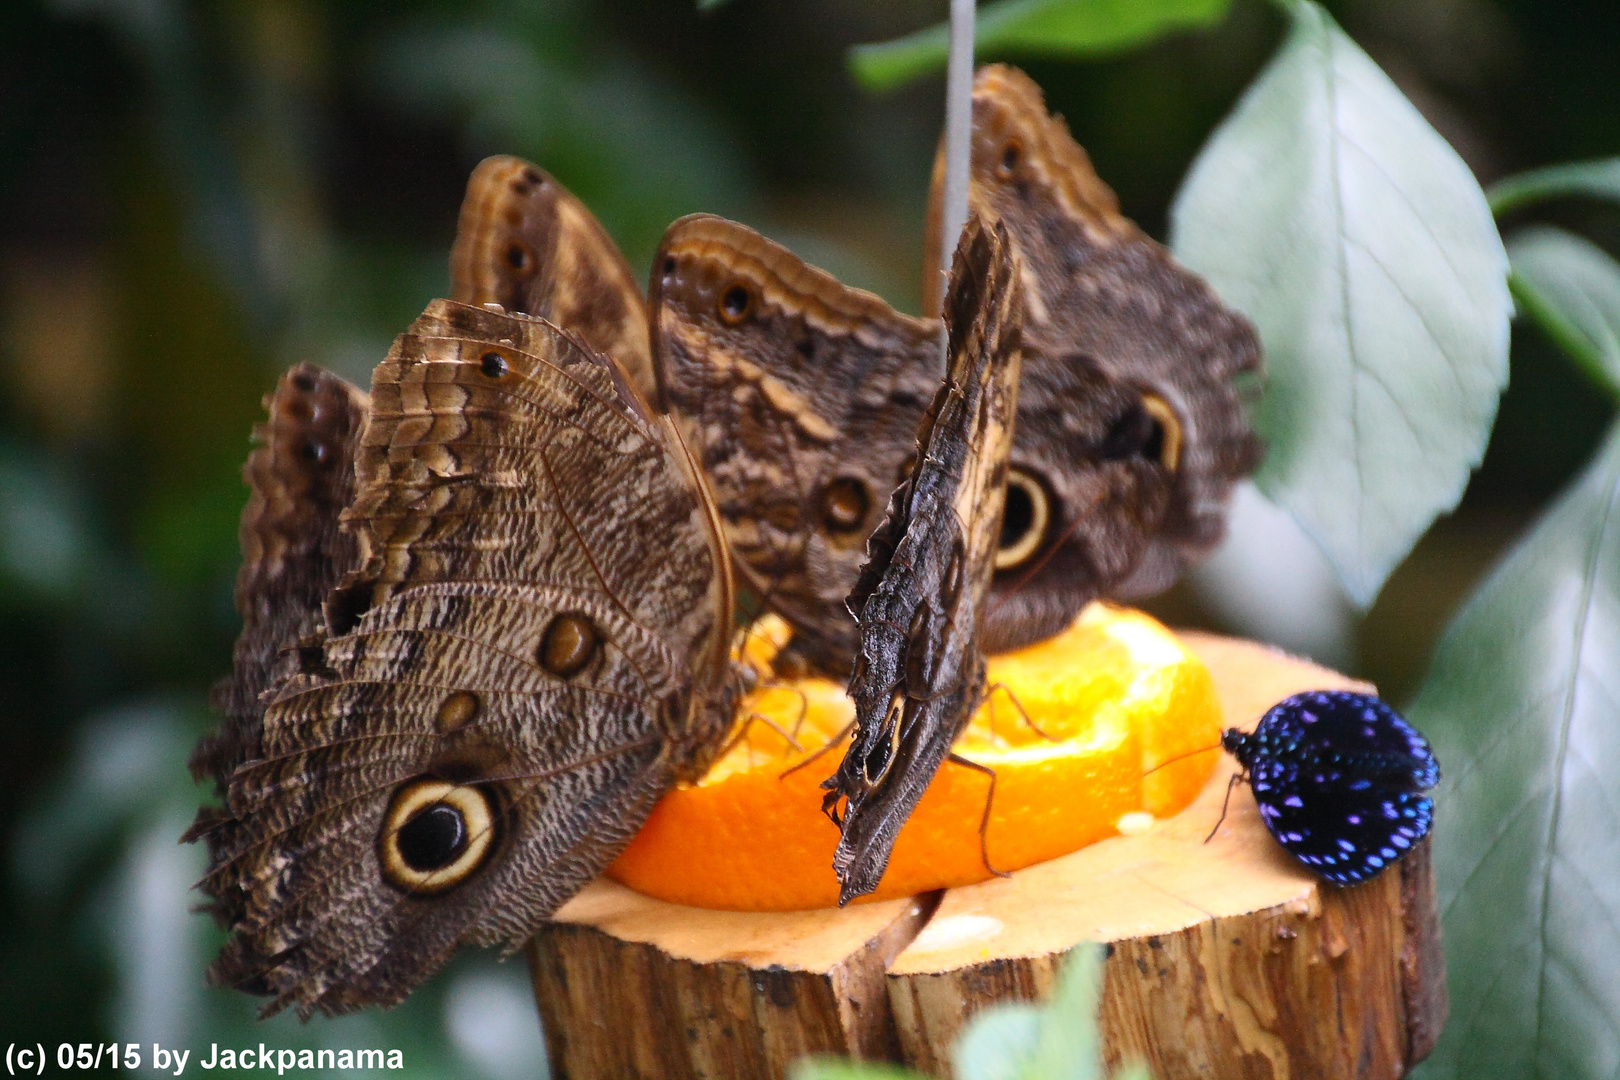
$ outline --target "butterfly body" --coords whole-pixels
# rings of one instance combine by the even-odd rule
[[[856,705],[857,730],[836,774],[825,783],[824,807],[843,833],[833,859],[844,903],[875,888],[884,872],[896,836],[979,703],[986,671],[979,630],[1001,523],[1007,463],[1018,396],[1020,295],[1015,262],[1004,228],[984,228],[976,218],[963,231],[948,301],[949,363],[947,375],[917,435],[918,466],[893,494],[883,523],[868,543],[868,557],[848,601],[861,635],[849,692]]]
[[[216,779],[225,805],[203,808],[187,837],[208,841],[210,870],[199,886],[231,935],[210,972],[213,981],[273,997],[266,1010],[337,1013],[400,1000],[462,944],[517,944],[612,859],[672,782],[699,777],[721,746],[745,677],[729,659],[735,595],[723,529],[700,465],[669,417],[657,414],[644,304],[622,256],[581,203],[536,166],[506,157],[485,160],[470,179],[451,262],[452,299],[433,302],[375,370],[370,396],[307,364],[292,369],[266,401],[270,414],[248,463],[237,603],[245,621],[231,678],[217,695],[226,723],[193,754],[193,769]]]
[[[1332,883],[1348,885],[1366,881],[1400,858],[1431,829],[1434,805],[1426,792],[1439,781],[1439,767],[1425,738],[1377,697],[1341,691],[1298,694],[1271,708],[1251,735],[1231,728],[1223,735],[1222,746],[1243,765],[1267,829],[1292,854]]]
[[[1060,632],[1092,598],[1140,596],[1163,588],[1221,537],[1229,487],[1258,463],[1260,446],[1248,427],[1240,380],[1261,365],[1257,338],[1250,324],[1119,212],[1117,201],[1060,119],[1047,113],[1038,86],[1016,69],[990,65],[975,82],[970,202],[974,214],[1005,227],[1021,262],[1022,379],[1004,516],[981,643],[988,653],[1010,650]],[[797,633],[782,657],[842,678],[851,670],[858,633],[839,602],[852,585],[888,494],[916,460],[910,437],[940,379],[937,309],[921,320],[900,314],[871,294],[848,288],[742,225],[695,214],[670,226],[656,257],[649,297],[653,359],[660,398],[696,448],[712,481],[742,577]],[[936,166],[931,222],[938,228],[943,159]],[[925,277],[925,297],[936,297],[937,265]]]

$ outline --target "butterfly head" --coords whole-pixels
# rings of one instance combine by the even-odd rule
[[[1250,755],[1251,744],[1254,737],[1247,734],[1236,728],[1228,728],[1223,733],[1221,739],[1221,748],[1247,767],[1247,759]]]

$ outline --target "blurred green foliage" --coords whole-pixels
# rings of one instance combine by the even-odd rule
[[[975,20],[975,52],[1006,50],[1036,55],[1081,57],[1101,55],[1139,46],[1174,30],[1208,26],[1225,17],[1231,0],[998,0],[980,9]],[[886,90],[945,66],[949,47],[948,23],[939,23],[894,40],[859,46],[850,52],[851,70],[863,84],[875,90]]]
[[[1148,1080],[1146,1069],[1134,1064],[1110,1075],[1103,1062],[1098,1026],[1103,970],[1104,949],[1091,943],[1072,948],[1064,957],[1050,1001],[1040,1005],[1023,1002],[990,1005],[974,1016],[951,1050],[953,1074],[960,1080],[1108,1080]],[[796,1066],[791,1080],[923,1080],[920,1074],[891,1066],[811,1058]]]
[[[201,986],[201,967],[218,939],[204,918],[182,915],[200,852],[172,843],[199,798],[180,762],[208,723],[207,688],[227,667],[236,620],[229,601],[246,437],[278,369],[305,358],[362,379],[396,333],[446,284],[445,262],[465,175],[485,153],[516,152],[540,162],[587,200],[640,268],[672,218],[699,209],[741,217],[848,280],[915,310],[922,209],[941,111],[937,78],[879,98],[865,94],[846,73],[850,46],[898,37],[943,18],[944,0],[745,0],[700,15],[690,1],[294,0],[22,0],[0,6],[0,822],[0,1036],[43,1042],[175,1037],[405,1047],[415,1075],[506,1076],[535,1056],[522,1042],[522,971],[468,957],[400,1010],[333,1023],[254,1025],[249,998]],[[1619,9],[1599,0],[1547,5],[1530,0],[1346,0],[1326,6],[1484,179],[1544,163],[1602,158],[1620,152]],[[1082,64],[1021,56],[1135,219],[1162,237],[1167,205],[1195,152],[1282,38],[1285,21],[1263,0],[1237,0],[1216,26]],[[1609,404],[1537,330],[1519,326],[1496,434],[1453,526],[1424,540],[1410,566],[1368,618],[1361,673],[1400,689],[1413,685],[1441,620],[1472,580],[1453,569],[1475,534],[1505,536],[1587,461],[1609,418]],[[1620,245],[1620,212],[1607,202],[1568,200],[1536,212],[1612,252]],[[1184,590],[1160,609],[1192,621],[1208,617]],[[488,1026],[517,1000],[519,1013],[501,1036]]]
[[[1508,248],[1513,271],[1510,283],[1520,308],[1574,359],[1598,390],[1620,398],[1620,263],[1591,241],[1553,226],[1541,225],[1523,229],[1514,236]]]

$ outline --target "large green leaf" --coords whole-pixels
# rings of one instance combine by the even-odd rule
[[[1209,25],[1224,17],[1231,0],[1001,0],[983,7],[976,19],[977,53],[1000,51],[1068,55],[1097,55],[1141,45],[1174,29]],[[940,23],[891,41],[859,46],[850,51],[850,65],[859,82],[873,90],[889,89],[945,65],[948,52],[948,23]]]
[[[1492,211],[1499,215],[1526,204],[1553,198],[1572,196],[1587,196],[1620,201],[1620,157],[1583,162],[1568,163],[1535,170],[1509,177],[1494,184],[1488,194]]]
[[[1035,1005],[1019,1002],[992,1005],[981,1011],[957,1041],[952,1051],[955,1075],[961,1080],[1023,1080],[1034,1075],[1033,1067],[1043,1028],[1042,1010]],[[1093,1057],[1087,1079],[1095,1078],[1095,1061]]]
[[[1510,311],[1506,257],[1482,192],[1463,162],[1376,65],[1314,3],[1298,3],[1286,43],[1201,153],[1172,209],[1173,246],[1178,256],[1257,323],[1267,354],[1267,384],[1256,422],[1269,448],[1258,482],[1267,496],[1290,511],[1324,548],[1355,600],[1365,606],[1435,517],[1455,505],[1486,444],[1506,375]]]
[[[1620,1069],[1620,431],[1618,425],[1591,466],[1471,598],[1441,641],[1430,674],[1409,714],[1432,738],[1445,775],[1438,791],[1435,851],[1451,999],[1451,1018],[1422,1076],[1430,1078],[1613,1078]]]
[[[1527,314],[1574,359],[1595,383],[1612,396],[1620,395],[1620,264],[1603,250],[1583,238],[1549,225],[1529,228],[1514,235],[1507,246],[1512,270],[1510,285],[1523,313]]]

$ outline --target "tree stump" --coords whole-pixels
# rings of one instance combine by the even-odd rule
[[[950,1046],[973,1014],[989,1003],[1047,997],[1065,952],[1086,940],[1107,945],[1101,1021],[1104,1054],[1110,1065],[1143,1060],[1156,1078],[1399,1077],[1430,1052],[1447,1008],[1431,867],[1426,842],[1389,872],[1362,886],[1343,890],[1323,883],[1288,856],[1267,834],[1246,787],[1234,792],[1226,818],[1209,842],[1235,763],[1226,756],[1195,803],[1142,834],[1116,837],[1004,878],[904,901],[795,913],[736,913],[681,907],[644,897],[610,881],[598,881],[565,906],[529,950],[534,986],[556,1077],[742,1078],[783,1076],[791,1062],[810,1052],[899,1061],[931,1075],[950,1076]],[[1189,632],[1183,638],[1211,667],[1228,723],[1248,728],[1277,700],[1304,689],[1368,688],[1341,675],[1252,643]]]

